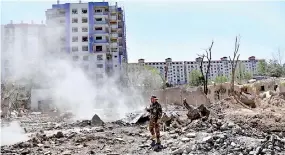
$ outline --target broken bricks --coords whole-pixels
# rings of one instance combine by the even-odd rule
[[[208,119],[208,118],[210,114],[210,112],[203,104],[201,105],[197,108],[192,108],[188,109],[187,117],[192,121],[198,119],[202,118],[203,119]]]

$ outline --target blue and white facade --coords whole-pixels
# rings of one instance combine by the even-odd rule
[[[90,75],[95,78],[102,78],[109,75],[115,74],[120,72],[122,68],[122,63],[127,63],[128,59],[127,57],[126,42],[125,23],[124,12],[122,8],[117,6],[117,4],[112,6],[107,2],[90,2],[86,3],[74,3],[56,4],[52,5],[52,8],[46,11],[47,25],[49,33],[53,39],[51,39],[50,47],[54,47],[50,52],[67,53],[72,57],[73,63],[80,66]]]

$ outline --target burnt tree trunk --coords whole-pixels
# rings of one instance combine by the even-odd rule
[[[236,69],[239,59],[240,54],[237,54],[239,49],[240,43],[238,42],[240,42],[238,38],[239,37],[236,37],[235,44],[235,48],[233,58],[232,60],[230,56],[229,57],[232,70],[231,81],[231,86],[230,90],[232,97],[234,94],[234,89],[235,73]]]
[[[212,41],[211,46],[210,45],[209,49],[204,50],[206,51],[206,56],[205,54],[201,55],[200,56],[201,60],[200,65],[200,69],[203,79],[203,86],[204,90],[203,88],[205,94],[207,95],[208,93],[208,79],[211,65],[212,53],[212,49],[214,42],[215,41]],[[206,57],[207,59],[207,64],[208,62],[207,66],[206,75],[204,75],[203,68],[204,58]]]

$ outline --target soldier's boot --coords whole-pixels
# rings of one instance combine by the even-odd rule
[[[157,141],[154,147],[153,146],[153,150],[157,152],[161,150],[163,147],[161,144],[160,139],[157,139]]]
[[[160,138],[157,138],[156,145],[161,146],[161,143]]]
[[[152,135],[151,140],[152,141],[150,145],[152,147],[154,147],[156,145],[155,136],[156,135]]]

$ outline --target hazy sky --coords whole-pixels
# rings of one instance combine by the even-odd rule
[[[272,58],[272,52],[276,52],[279,48],[285,52],[285,2],[222,2],[207,1],[200,2],[188,1],[179,1],[175,0],[171,1],[155,0],[142,1],[131,0],[127,1],[119,1],[118,5],[123,5],[126,11],[127,43],[129,62],[137,62],[137,59],[144,58],[148,61],[164,61],[165,58],[170,57],[175,61],[189,60],[193,60],[197,57],[197,53],[203,53],[203,49],[209,47],[213,39],[214,43],[212,55],[213,59],[219,59],[220,57],[232,55],[234,48],[234,40],[236,35],[240,34],[241,38],[240,53],[242,59],[246,59],[250,56],[254,55],[258,58]],[[51,7],[51,4],[56,3],[56,0],[52,1],[6,1],[1,3],[1,20],[2,24],[8,23],[12,20],[19,23],[23,20],[29,23],[32,19],[39,24],[41,20],[45,20],[45,10]],[[88,1],[82,0],[83,3]],[[67,1],[59,1],[63,3]]]

